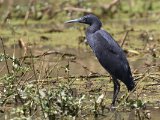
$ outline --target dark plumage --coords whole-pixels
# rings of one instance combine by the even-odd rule
[[[120,88],[120,85],[118,80],[117,79],[121,80],[126,86],[128,90],[129,91],[133,90],[135,86],[129,65],[127,60],[125,54],[122,49],[112,37],[109,33],[103,30],[101,30],[102,25],[101,21],[94,15],[90,14],[81,18],[73,20],[68,21],[65,23],[69,23],[76,22],[88,24],[89,26],[86,31],[86,35],[87,41],[90,46],[95,54],[97,58],[100,63],[104,68],[106,70],[109,72],[113,79],[114,87],[114,91],[112,103],[113,107],[115,105],[115,101],[119,92]]]

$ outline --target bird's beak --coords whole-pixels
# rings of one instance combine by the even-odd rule
[[[71,20],[64,22],[67,23],[74,23],[81,22],[82,19],[80,18],[78,19]]]

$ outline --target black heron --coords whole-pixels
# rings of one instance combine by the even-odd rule
[[[98,60],[105,70],[107,70],[112,77],[114,85],[114,90],[112,104],[110,105],[115,106],[115,102],[120,89],[120,85],[118,80],[121,80],[126,86],[128,90],[128,91],[132,91],[134,89],[135,85],[131,72],[129,64],[126,58],[125,54],[122,49],[118,44],[112,37],[109,33],[101,29],[102,25],[101,21],[94,15],[93,14],[89,14],[78,19],[71,20],[64,23],[73,23],[75,22],[87,24],[90,26],[86,29],[86,36],[87,42],[93,51]]]

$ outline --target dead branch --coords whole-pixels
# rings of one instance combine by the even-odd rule
[[[65,58],[66,57],[71,57],[72,59],[76,59],[76,55],[69,53],[65,53],[57,51],[48,51],[46,52],[42,53],[44,54],[37,55],[33,55],[25,56],[19,59],[33,58],[31,57],[36,58],[38,58],[44,56],[53,54],[58,55],[63,55],[61,56]]]
[[[91,13],[93,11],[90,9],[78,8],[74,7],[65,7],[64,9],[65,11],[69,11],[73,12],[71,11],[80,12],[87,13]]]
[[[114,0],[109,4],[105,4],[104,6],[104,4],[100,7],[103,9],[107,11],[112,9],[112,7],[117,6],[115,5],[119,4],[120,0]]]
[[[93,74],[91,75],[86,75],[74,76],[60,77],[57,78],[60,79],[69,79],[67,78],[74,79],[74,78],[77,79],[85,79],[83,78],[88,79],[86,78],[90,79],[102,77],[111,77],[108,75],[103,75],[97,74]],[[56,77],[51,80],[46,79],[38,80],[38,81],[36,80],[32,80],[29,82],[34,83],[39,82],[37,83],[41,82],[45,83],[43,82],[49,82],[56,83],[57,77]]]
[[[28,10],[26,12],[24,19],[24,24],[27,25],[28,19],[31,12],[31,8],[33,4],[34,4],[36,0],[30,0],[28,6]]]
[[[92,74],[96,74],[94,72],[90,70],[87,66],[83,65],[79,62],[74,60],[70,61],[77,64],[78,64],[83,68],[91,73]]]
[[[0,37],[0,39],[2,43],[3,54],[6,56],[6,51],[4,45],[4,43],[2,37]],[[7,69],[8,75],[10,73],[8,64],[7,59],[5,56],[5,62]]]
[[[124,35],[122,43],[121,42],[121,46],[122,48],[124,44],[128,35],[129,31],[130,30],[127,30],[125,35]]]
[[[160,83],[157,83],[153,84],[148,84],[145,86],[156,86],[160,85]]]
[[[63,32],[63,30],[59,28],[55,27],[53,27],[45,31],[44,32],[44,33],[48,33],[57,32]]]
[[[25,56],[27,52],[28,48],[27,44],[24,42],[22,38],[21,38],[18,40],[18,44],[21,50],[22,48],[24,51],[23,57],[24,56]]]

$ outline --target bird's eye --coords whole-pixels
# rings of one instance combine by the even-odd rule
[[[84,18],[83,21],[86,22],[87,22],[87,18]]]

